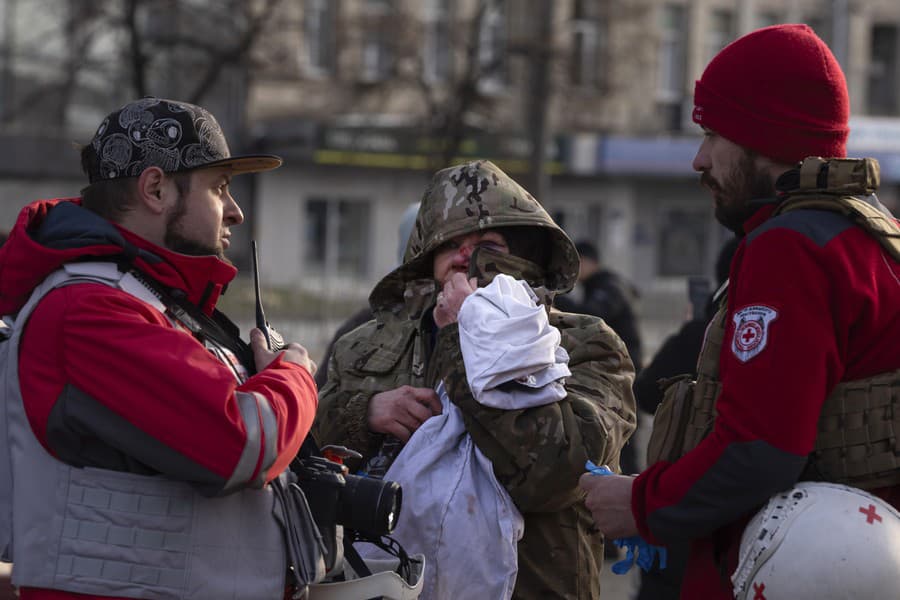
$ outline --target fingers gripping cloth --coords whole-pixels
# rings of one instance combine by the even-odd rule
[[[618,538],[612,541],[618,547],[627,549],[626,558],[613,564],[612,570],[615,574],[620,575],[627,573],[636,562],[639,567],[645,571],[649,571],[652,567],[657,556],[659,557],[659,569],[665,569],[667,561],[667,548],[660,546],[653,546],[639,536],[632,536],[625,538]],[[587,461],[586,466],[587,471],[595,475],[610,475],[614,474],[608,467],[595,465],[592,461]]]

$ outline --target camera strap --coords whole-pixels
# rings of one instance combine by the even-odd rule
[[[326,575],[325,558],[326,546],[313,517],[309,505],[301,488],[293,483],[286,483],[283,475],[269,483],[275,495],[276,503],[274,514],[281,525],[284,533],[294,591],[292,599],[307,598],[309,585],[320,582]]]
[[[373,574],[353,545],[353,542],[349,536],[345,536],[344,543],[344,557],[359,577],[366,577]]]
[[[345,536],[344,552],[346,561],[352,566],[355,572],[361,576],[372,575],[371,571],[352,544],[358,542],[371,543],[386,553],[397,558],[398,562],[396,572],[405,582],[412,582],[412,563],[418,563],[417,559],[411,558],[399,542],[390,536],[384,535],[376,538],[362,535],[353,531],[353,536]],[[358,566],[355,561],[360,562]]]
[[[201,340],[207,339],[231,351],[251,374],[256,372],[252,350],[239,336],[239,328],[226,316],[218,310],[214,310],[211,317],[179,295],[181,290],[170,291],[166,289],[157,281],[131,265],[127,270],[165,305],[167,314]]]

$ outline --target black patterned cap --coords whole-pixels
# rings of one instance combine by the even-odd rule
[[[236,174],[271,170],[283,164],[280,157],[266,154],[231,156],[224,134],[212,114],[199,106],[172,100],[147,97],[128,104],[110,114],[100,125],[87,150],[87,159],[82,162],[91,184],[97,181],[139,176],[146,168],[154,166],[171,173],[215,166],[231,166]]]

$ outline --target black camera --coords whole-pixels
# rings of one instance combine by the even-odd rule
[[[332,567],[340,563],[343,555],[343,532],[339,527],[352,532],[350,539],[375,540],[392,532],[396,525],[402,502],[402,488],[397,482],[347,474],[343,465],[321,456],[310,455],[294,459],[291,468],[296,477],[296,485],[302,490],[321,535],[326,551],[325,556],[326,568],[330,571]]]
[[[304,492],[312,512],[320,526],[335,523],[366,537],[379,537],[393,531],[402,504],[402,489],[397,482],[346,474],[342,465],[320,456],[308,456],[294,460],[292,470],[297,476],[297,483]]]

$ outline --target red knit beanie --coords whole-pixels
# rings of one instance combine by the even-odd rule
[[[846,157],[845,145],[848,134],[849,100],[846,82],[840,66],[827,46],[806,24],[771,26],[754,31],[734,41],[719,52],[709,64],[695,86],[693,121],[740,145],[779,162],[792,164],[808,156]]]

